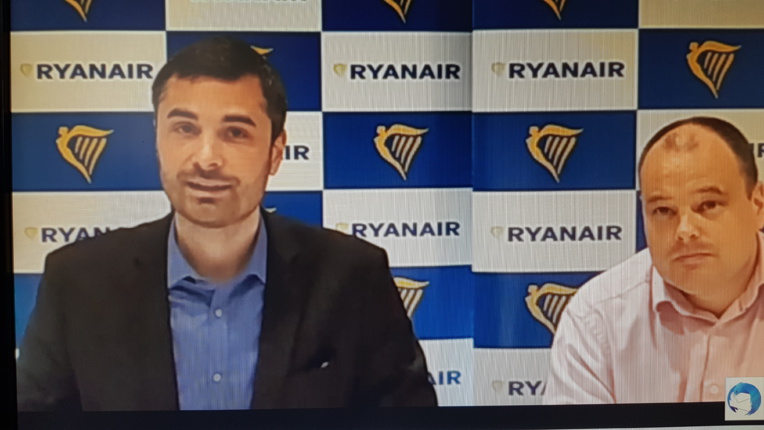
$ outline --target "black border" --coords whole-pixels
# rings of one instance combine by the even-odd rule
[[[724,421],[724,402],[709,403],[593,405],[527,406],[414,408],[282,410],[247,411],[147,412],[34,413],[19,413],[19,430],[83,429],[144,430],[158,429],[173,430],[207,429],[211,430],[264,428],[269,429],[354,429],[359,428],[382,429],[485,429],[530,428],[545,429],[566,428],[704,426],[737,425],[764,425],[764,421]]]

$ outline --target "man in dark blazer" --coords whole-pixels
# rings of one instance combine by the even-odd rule
[[[259,209],[269,175],[276,174],[285,148],[286,97],[277,73],[244,42],[228,38],[212,38],[193,44],[174,56],[158,74],[152,87],[162,184],[174,210],[165,218],[133,228],[119,230],[57,250],[48,256],[35,307],[22,344],[17,365],[18,409],[145,410],[346,407],[436,406],[435,392],[428,381],[424,357],[390,275],[385,251],[345,234],[307,226]]]

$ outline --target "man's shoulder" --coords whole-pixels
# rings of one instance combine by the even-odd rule
[[[149,247],[154,248],[163,244],[162,240],[166,241],[170,220],[169,216],[134,226],[116,229],[68,244],[48,254],[47,262],[65,262],[70,265],[79,263],[97,265],[100,261],[114,263],[121,257],[131,253],[140,252],[139,247]]]
[[[631,303],[639,300],[649,292],[649,281],[652,268],[652,262],[649,250],[645,249],[624,261],[593,278],[582,286],[569,306],[571,312],[585,314],[590,312],[594,308],[600,308],[611,307],[617,302]]]

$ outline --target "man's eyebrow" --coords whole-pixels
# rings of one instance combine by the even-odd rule
[[[177,117],[181,117],[195,120],[198,119],[197,115],[194,113],[190,111],[182,109],[177,108],[173,108],[167,115],[167,118]]]
[[[244,115],[227,115],[223,117],[223,122],[238,122],[247,124],[256,127],[256,125],[254,121],[249,117]]]
[[[696,192],[701,193],[709,193],[722,195],[726,194],[723,190],[716,186],[706,186],[696,190]]]
[[[649,204],[655,203],[660,201],[669,200],[669,198],[659,194],[654,194],[647,198],[645,202],[646,205]]]

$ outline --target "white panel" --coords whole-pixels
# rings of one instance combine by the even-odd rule
[[[11,108],[13,112],[140,111],[152,111],[150,90],[153,80],[166,59],[165,32],[111,32],[53,32],[37,33],[33,32],[13,33],[11,37],[11,83],[12,97]]]
[[[471,264],[471,212],[470,207],[471,189],[375,190],[327,190],[323,192],[323,214],[324,226],[354,235],[386,249],[393,267],[411,267]]]
[[[470,109],[471,72],[470,68],[471,34],[427,33],[322,33],[322,94],[324,111],[461,111]]]
[[[635,253],[636,197],[634,191],[568,191],[564,192],[480,192],[473,195],[474,240],[473,270],[477,272],[540,272],[597,271],[604,270],[626,259]]]
[[[167,30],[210,30],[233,31],[321,31],[321,4],[320,0],[166,0]]]
[[[14,273],[43,273],[45,255],[62,246],[80,239],[91,237],[107,230],[136,225],[163,217],[169,213],[170,205],[163,192],[66,192],[14,193],[12,197],[13,213]]]
[[[439,406],[471,406],[473,402],[473,339],[457,339],[453,340],[419,340],[425,355],[430,376],[430,382],[434,384]]]
[[[760,0],[641,0],[640,7],[640,28],[647,28],[747,28],[764,28],[764,3]]]
[[[475,360],[474,379],[475,405],[480,406],[503,405],[538,405],[542,403],[549,367],[549,349],[474,349]]]
[[[287,133],[287,146],[284,159],[277,174],[271,178],[268,184],[268,191],[319,191],[323,189],[323,156],[322,115],[317,112],[296,112],[287,114],[285,129]]]
[[[518,30],[476,31],[473,35],[473,108],[475,112],[611,110],[636,109],[637,43],[637,30],[590,30],[584,31]]]

